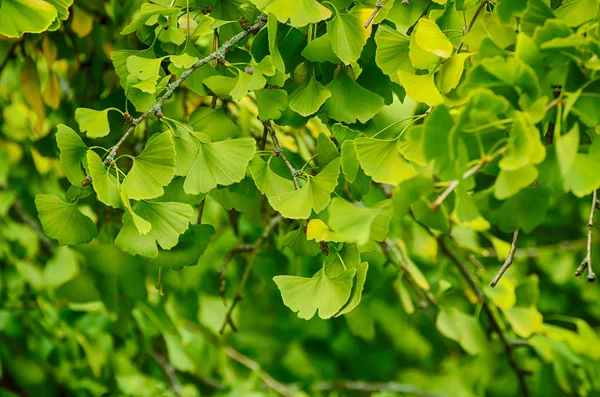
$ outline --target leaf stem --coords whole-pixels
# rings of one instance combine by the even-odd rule
[[[575,275],[576,277],[580,277],[587,267],[588,271],[587,280],[590,282],[594,282],[596,279],[595,273],[593,272],[592,265],[592,244],[593,226],[593,222],[595,210],[598,205],[597,194],[597,190],[594,190],[592,196],[592,201],[589,218],[587,226],[587,237],[586,252],[586,256],[576,270]]]
[[[276,136],[276,133],[272,125],[271,121],[266,121],[262,123],[266,132],[267,130],[269,135],[270,135],[274,145],[274,151],[276,154],[276,156],[281,158],[290,172],[291,173],[296,190],[300,190],[300,186],[298,176],[298,172],[292,165],[284,153]]]

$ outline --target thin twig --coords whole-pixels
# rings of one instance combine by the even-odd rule
[[[518,378],[521,391],[521,396],[528,397],[529,394],[525,380],[525,371],[521,370],[517,363],[510,345],[500,325],[496,319],[492,310],[485,298],[483,292],[475,279],[464,264],[442,238],[438,239],[438,241],[445,254],[452,260],[477,296],[489,320],[491,327],[498,336],[504,348],[509,364],[517,376]]]
[[[279,214],[274,217],[271,220],[266,226],[262,234],[255,243],[247,247],[245,247],[244,252],[251,252],[251,256],[248,260],[243,272],[241,280],[236,292],[234,299],[228,310],[224,321],[220,331],[221,336],[225,331],[228,324],[235,333],[236,328],[233,322],[232,315],[235,308],[242,299],[242,292],[249,277],[257,252],[268,237],[276,225],[284,219],[280,214]],[[224,272],[222,276],[224,280]]]
[[[364,29],[367,29],[369,26],[373,21],[381,9],[387,1],[388,0],[377,0],[377,2],[374,9],[372,13],[367,20],[364,25]]]
[[[198,225],[202,223],[203,211],[204,213],[205,202],[206,198],[204,198],[200,201],[196,222],[197,226]]]
[[[517,228],[513,234],[512,242],[509,251],[508,255],[503,264],[501,268],[493,279],[490,284],[491,287],[495,287],[497,285],[501,278],[511,265],[513,262],[515,254],[517,249],[517,245],[521,229]]]
[[[276,136],[276,133],[270,121],[263,122],[264,127],[268,130],[270,136],[271,136],[274,146],[274,151],[276,155],[282,159],[289,170],[292,176],[293,180],[296,190],[299,190],[301,188],[299,183],[298,176],[298,172],[292,165],[284,153]]]
[[[212,50],[213,52],[218,50],[219,40],[219,38],[218,29],[214,29],[212,45]],[[210,108],[214,109],[215,108],[217,104],[218,97],[217,95],[213,93],[211,101]],[[213,68],[216,68],[218,64],[218,59],[213,59],[212,64]]]
[[[316,389],[320,391],[329,391],[333,390],[342,392],[345,391],[351,391],[367,393],[387,392],[392,393],[404,393],[415,396],[424,397],[440,397],[440,394],[424,391],[412,385],[393,382],[385,383],[369,383],[361,381],[341,380],[336,380],[336,381],[316,383]]]
[[[404,272],[404,276],[415,293],[421,299],[424,297],[432,306],[439,304],[431,292],[420,287],[416,282],[408,265],[394,244],[388,239],[387,239],[379,243],[389,263],[393,264],[399,270]]]
[[[260,142],[259,143],[259,150],[264,150],[267,142],[267,140],[269,133],[269,129],[266,124],[263,123],[263,134]]]
[[[231,346],[222,344],[220,339],[217,337],[210,331],[204,327],[190,321],[184,320],[182,324],[183,327],[192,332],[202,335],[203,337],[217,348],[221,350],[230,358],[257,374],[266,385],[284,397],[290,397],[294,395],[295,390],[291,389],[275,379],[261,367],[259,363],[244,355]]]
[[[592,248],[593,226],[594,213],[598,204],[597,195],[597,190],[594,190],[592,196],[592,203],[590,211],[590,214],[587,226],[587,237],[586,252],[586,256],[581,263],[577,269],[575,273],[575,277],[580,277],[587,267],[588,271],[587,280],[590,282],[594,282],[596,279],[595,273],[593,272],[592,265]]]
[[[463,36],[470,32],[473,26],[479,15],[483,10],[488,1],[489,0],[483,0],[483,1],[478,8],[472,18],[467,28],[464,32]],[[461,41],[457,49],[456,55],[457,54],[459,54],[463,47],[464,43],[461,39]]]
[[[244,366],[258,375],[266,385],[284,397],[292,397],[294,394],[289,388],[272,377],[270,374],[263,370],[259,363],[242,354],[230,346],[225,346],[221,349],[226,355]]]
[[[430,1],[426,7],[414,23],[407,29],[406,33],[409,37],[411,35],[420,19],[427,15],[428,11],[433,3],[433,1],[431,0]]]
[[[114,160],[118,150],[128,137],[143,120],[147,119],[150,115],[155,114],[160,117],[163,105],[166,100],[170,98],[174,91],[196,70],[202,66],[214,60],[224,59],[226,53],[236,46],[240,42],[251,34],[260,30],[267,23],[267,14],[261,14],[256,20],[254,24],[249,26],[247,30],[244,30],[225,42],[220,48],[204,58],[199,60],[188,69],[182,72],[179,78],[173,82],[169,84],[167,90],[154,105],[140,116],[129,120],[130,126],[116,144],[110,148],[106,157],[103,163],[105,167],[110,165]],[[81,184],[85,187],[91,183],[91,176],[87,175]]]
[[[447,187],[433,203],[431,206],[431,211],[437,211],[443,203],[458,186],[461,181],[467,179],[471,177],[478,172],[486,165],[494,159],[505,152],[507,148],[502,148],[495,153],[489,157],[484,157],[476,164],[463,173],[460,179],[450,181],[449,185]]]
[[[177,378],[175,369],[171,364],[166,356],[158,352],[154,352],[153,355],[154,360],[159,364],[163,373],[169,382],[171,392],[176,396],[180,396],[181,386],[180,382]]]

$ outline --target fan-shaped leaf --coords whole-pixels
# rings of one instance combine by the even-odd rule
[[[94,222],[88,217],[82,214],[79,210],[76,203],[66,203],[54,195],[40,194],[35,197],[35,202],[41,224],[45,233],[50,237],[57,240],[60,245],[75,245],[89,242],[96,236],[97,232]]]

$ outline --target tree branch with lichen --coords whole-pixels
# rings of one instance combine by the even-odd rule
[[[226,54],[240,42],[249,36],[250,34],[258,32],[267,23],[267,14],[261,14],[253,24],[227,41],[219,48],[204,58],[197,61],[188,69],[182,72],[178,79],[168,84],[166,92],[160,97],[156,103],[140,116],[136,118],[130,116],[126,116],[126,123],[129,127],[120,139],[109,150],[103,162],[104,166],[108,166],[114,161],[117,152],[122,145],[140,123],[152,115],[156,115],[160,119],[162,116],[162,107],[165,101],[169,99],[177,88],[196,70],[202,66],[212,61],[223,60]],[[92,182],[90,174],[81,182],[83,187],[87,186]]]

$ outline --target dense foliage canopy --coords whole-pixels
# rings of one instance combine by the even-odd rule
[[[227,0],[0,0],[0,395],[60,396],[362,396],[589,396],[600,395],[600,295],[592,265],[600,258],[594,221],[600,177],[600,0]]]

